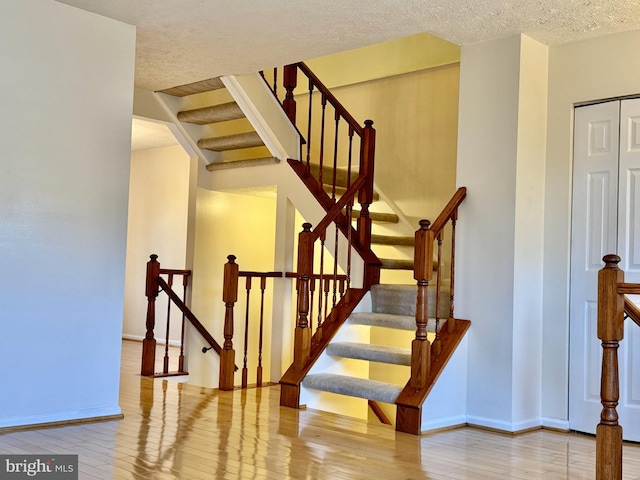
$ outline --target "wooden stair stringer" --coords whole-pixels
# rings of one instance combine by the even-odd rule
[[[403,389],[396,401],[397,411],[395,430],[416,435],[421,435],[422,406],[427,397],[472,323],[468,320],[454,319],[454,327],[450,331],[446,325],[440,331],[441,351],[438,356],[431,356],[430,371],[423,389],[413,389],[408,382]]]
[[[281,389],[280,405],[295,408],[299,408],[300,396],[300,385],[302,381],[339,330],[349,317],[366,293],[364,289],[358,289],[350,288],[345,295],[338,303],[324,322],[320,330],[317,330],[312,337],[312,345],[309,360],[305,366],[301,368],[296,368],[295,364],[292,364],[282,377],[280,381]]]

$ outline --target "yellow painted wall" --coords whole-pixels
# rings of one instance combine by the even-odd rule
[[[229,254],[236,255],[240,270],[263,271],[272,271],[274,262],[276,200],[272,197],[263,197],[198,189],[196,208],[192,310],[218,342],[222,345],[225,306],[222,300],[223,270]],[[240,279],[238,298],[234,311],[235,317],[234,348],[236,352],[236,364],[242,368],[244,326],[246,295],[244,279]],[[249,371],[249,383],[255,382],[255,368],[257,361],[257,326],[260,295],[259,282],[253,281],[251,297],[251,331],[249,361],[252,366]],[[189,382],[198,385],[217,387],[218,363],[206,361],[191,361],[189,367]],[[190,335],[190,355],[202,355],[199,351],[203,344],[197,333]],[[269,279],[264,312],[269,316],[272,309],[273,280]],[[267,349],[271,342],[270,323],[269,318],[264,331],[264,344]],[[263,359],[264,379],[269,380],[269,355],[265,352]],[[241,372],[236,372],[235,383],[240,384]]]

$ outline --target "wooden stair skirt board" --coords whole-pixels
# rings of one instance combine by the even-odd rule
[[[216,105],[190,110],[182,111],[177,114],[178,120],[182,122],[203,125],[245,118],[244,114],[236,102],[230,102],[225,104]]]
[[[197,143],[198,147],[204,149],[215,151],[223,151],[264,146],[264,144],[257,132],[247,132],[225,136],[200,139]]]
[[[281,161],[275,157],[261,157],[263,158],[258,158],[241,160],[222,162],[208,164],[205,168],[209,171],[214,171],[238,168],[242,168],[266,165],[278,164]]]
[[[159,91],[162,93],[174,96],[182,97],[219,89],[226,88],[219,77],[217,77],[179,86],[166,89]]]

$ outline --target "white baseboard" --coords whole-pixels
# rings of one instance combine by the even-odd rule
[[[467,419],[466,415],[458,415],[445,418],[423,422],[421,426],[421,433],[426,433],[433,430],[437,430],[460,426],[465,426],[467,423]]]
[[[545,417],[541,417],[542,426],[546,428],[559,430],[564,431],[571,431],[570,425],[568,420],[564,419],[553,418]]]
[[[98,419],[112,417],[117,418],[122,416],[121,408],[117,406],[112,407],[106,407],[67,412],[60,412],[44,415],[40,415],[21,417],[16,417],[0,420],[0,428],[31,426],[83,421],[88,421],[92,419]]]
[[[542,427],[542,419],[538,417],[531,419],[515,423],[498,420],[490,418],[474,416],[467,416],[467,421],[468,425],[481,427],[491,429],[512,433],[516,433],[537,428]]]

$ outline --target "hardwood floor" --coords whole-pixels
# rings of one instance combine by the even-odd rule
[[[279,386],[229,392],[222,392],[159,379],[145,378],[138,376],[141,344],[124,341],[121,386],[121,406],[125,416],[123,420],[92,423],[0,434],[0,454],[50,453],[79,455],[80,479],[338,479],[431,479],[435,480],[490,479],[594,479],[595,440],[588,436],[540,430],[513,437],[471,428],[462,428],[419,437],[397,433],[390,427],[315,411],[279,408]],[[625,480],[640,479],[640,445],[625,445],[624,459]]]

